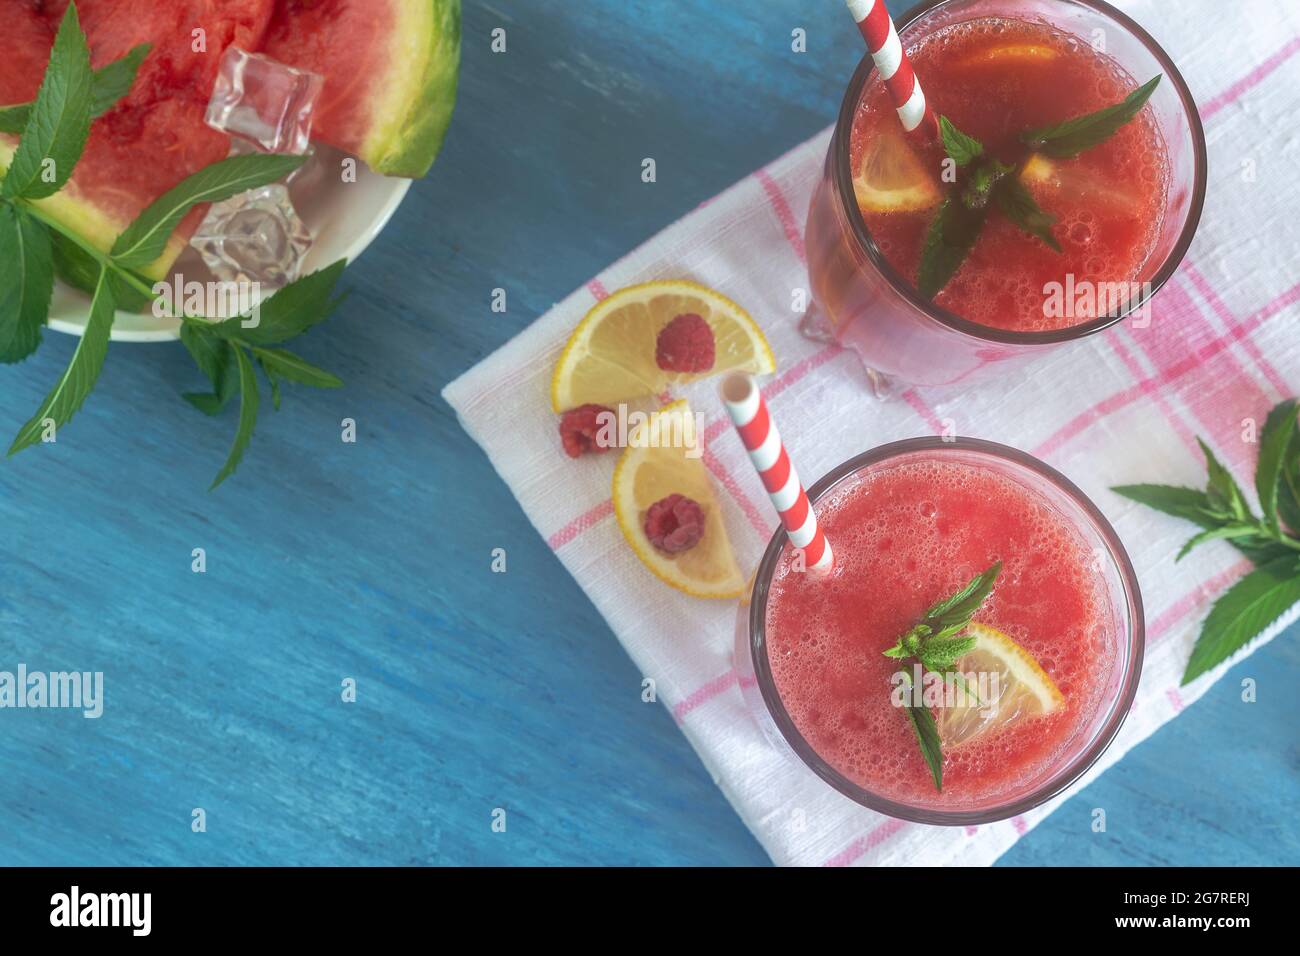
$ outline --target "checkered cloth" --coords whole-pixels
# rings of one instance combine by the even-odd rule
[[[828,145],[828,130],[746,178],[594,278],[445,390],[444,395],[517,497],[531,521],[595,604],[680,726],[723,791],[778,864],[989,864],[1059,804],[1059,799],[1015,819],[977,828],[934,828],[892,820],[858,806],[767,745],[745,708],[731,664],[735,605],[691,599],[663,586],[641,567],[616,527],[609,498],[612,455],[565,459],[546,394],[551,368],[576,321],[608,290],[661,277],[691,277],[739,301],[764,325],[781,368],[762,388],[795,462],[809,480],[871,445],[946,429],[1024,448],[1072,477],[1114,523],[1138,570],[1148,613],[1146,660],[1136,703],[1118,738],[1084,780],[1091,780],[1207,690],[1223,666],[1184,689],[1177,686],[1202,618],[1215,597],[1249,567],[1226,543],[1204,546],[1175,567],[1173,559],[1190,526],[1121,499],[1108,487],[1137,481],[1201,485],[1205,467],[1193,437],[1200,434],[1243,480],[1252,474],[1257,446],[1243,441],[1243,420],[1262,422],[1273,403],[1300,391],[1300,290],[1292,260],[1300,242],[1294,120],[1300,105],[1300,5],[1246,0],[1232,9],[1232,31],[1203,30],[1222,16],[1219,2],[1193,0],[1170,17],[1166,5],[1146,0],[1123,4],[1178,62],[1200,104],[1210,150],[1209,190],[1199,233],[1180,273],[1156,296],[1150,327],[1122,326],[1039,357],[1013,376],[956,391],[911,388],[894,402],[876,403],[853,354],[799,337],[790,292],[807,284],[802,221]],[[778,522],[709,381],[684,391],[707,423],[705,463],[717,481],[731,540],[743,565],[753,568]]]

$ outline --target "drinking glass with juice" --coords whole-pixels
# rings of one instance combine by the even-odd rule
[[[886,88],[867,56],[849,84],[820,182],[814,193],[805,234],[814,304],[806,322],[857,351],[878,384],[890,378],[927,386],[963,381],[994,364],[1094,333],[1141,309],[1178,266],[1195,232],[1205,189],[1205,143],[1194,103],[1173,62],[1137,24],[1107,4],[1093,0],[949,0],[921,5],[899,21],[899,33],[931,109],[982,145],[985,154],[1004,163],[1053,222],[1049,232],[1058,249],[992,209],[957,272],[930,296],[917,291],[923,248],[941,204],[964,188],[938,136],[904,133]],[[1036,153],[1021,135],[1110,107],[1156,76],[1161,79],[1143,109],[1104,141],[1067,158]]]
[[[1056,471],[1020,451],[980,440],[921,438],[885,445],[842,464],[808,491],[836,559],[829,577],[805,571],[784,530],[775,535],[757,572],[751,597],[738,616],[736,663],[749,707],[771,739],[837,789],[865,806],[900,818],[935,824],[975,824],[1010,817],[1045,801],[1077,780],[1113,740],[1134,698],[1143,655],[1144,627],[1140,594],[1132,566],[1113,528],[1081,491]],[[974,698],[940,697],[928,703],[942,747],[942,782],[927,764],[909,717],[894,694],[900,669],[917,667],[884,654],[935,605],[997,562],[1002,569],[965,632],[973,644],[952,666]]]

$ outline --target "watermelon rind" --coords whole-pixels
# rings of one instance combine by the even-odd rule
[[[415,50],[402,50],[395,60],[401,64],[400,82],[391,82],[375,108],[375,121],[359,153],[373,170],[387,176],[420,178],[427,174],[440,150],[450,124],[457,92],[461,39],[461,0],[396,0],[397,18],[394,33],[399,42],[419,44]]]

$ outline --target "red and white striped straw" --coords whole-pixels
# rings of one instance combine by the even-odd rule
[[[742,373],[733,373],[725,378],[720,389],[722,399],[794,547],[803,550],[807,569],[828,573],[833,567],[832,548],[819,525],[806,492],[792,464],[759,390],[750,376]]]
[[[937,133],[937,121],[927,104],[924,94],[902,45],[894,23],[886,8],[885,0],[846,0],[848,9],[856,21],[877,69],[889,92],[905,131],[910,133],[920,128],[927,136]]]

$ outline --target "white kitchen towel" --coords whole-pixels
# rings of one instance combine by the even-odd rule
[[[1293,260],[1300,243],[1300,142],[1293,130],[1300,109],[1300,5],[1252,0],[1232,6],[1232,30],[1206,30],[1225,15],[1218,0],[1183,2],[1174,17],[1167,5],[1144,0],[1123,5],[1176,59],[1200,105],[1210,150],[1208,195],[1198,235],[1180,273],[1156,296],[1150,328],[1119,327],[1033,360],[1010,376],[959,389],[913,389],[883,404],[870,397],[855,355],[805,340],[797,334],[793,291],[807,286],[802,224],[830,137],[826,131],[728,189],[601,273],[444,390],[444,395],[521,503],[527,515],[604,617],[671,712],[736,810],[778,864],[990,864],[1065,797],[1014,819],[977,828],[935,828],[893,820],[860,807],[769,746],[749,717],[731,666],[735,604],[692,599],[662,585],[633,557],[612,516],[609,493],[615,454],[565,458],[548,398],[548,378],[568,334],[595,300],[620,287],[657,278],[689,276],[737,300],[764,326],[780,365],[763,390],[800,473],[810,481],[848,457],[880,443],[949,429],[1027,449],[1073,478],[1114,523],[1138,571],[1147,610],[1147,653],[1137,701],[1120,735],[1076,791],[1206,691],[1224,667],[1182,689],[1177,684],[1204,615],[1214,598],[1249,566],[1224,542],[1204,546],[1176,566],[1173,559],[1190,526],[1122,499],[1107,489],[1121,483],[1203,484],[1204,464],[1193,437],[1200,434],[1249,487],[1257,446],[1242,439],[1245,420],[1262,421],[1273,404],[1300,391],[1300,291]],[[744,567],[752,570],[778,521],[708,381],[683,391],[707,423],[705,463],[715,477],[733,544]]]

